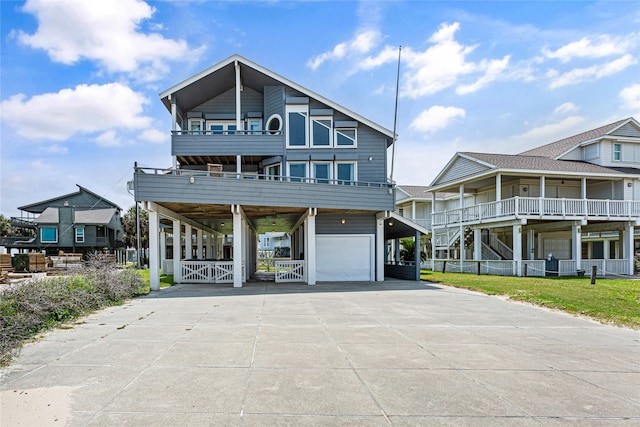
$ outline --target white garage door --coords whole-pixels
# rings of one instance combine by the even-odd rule
[[[317,281],[374,281],[374,235],[316,235],[316,251]]]

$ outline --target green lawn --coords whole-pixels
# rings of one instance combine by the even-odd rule
[[[507,295],[511,300],[525,301],[534,304],[590,317],[601,322],[640,329],[640,280],[621,280],[597,279],[596,284],[592,286],[588,277],[546,277],[542,278],[522,277],[482,276],[469,274],[449,273],[441,273],[422,270],[421,279],[481,292],[491,295]]]
[[[173,275],[160,274],[160,288],[168,287],[174,285]],[[138,270],[138,271],[144,281],[148,286],[150,283],[150,270],[148,269]]]

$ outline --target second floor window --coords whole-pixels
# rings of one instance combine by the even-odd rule
[[[345,185],[353,185],[357,178],[356,175],[356,166],[355,162],[336,162],[336,179],[338,180],[338,184]]]
[[[621,161],[621,144],[617,143],[616,143],[614,144],[613,145],[613,160],[616,161]]]
[[[336,147],[357,147],[357,130],[354,128],[335,128],[335,143]]]
[[[207,133],[213,135],[231,135],[236,133],[237,127],[236,123],[234,122],[207,121]]]
[[[312,117],[312,124],[311,143],[313,147],[332,147],[332,117]]]
[[[57,228],[51,227],[45,227],[40,230],[41,232],[40,236],[41,238],[41,242],[44,243],[57,243],[58,239],[58,232]]]
[[[288,132],[286,133],[287,143],[287,147],[298,148],[308,147],[308,105],[287,105],[286,109],[287,113],[287,126]]]
[[[306,181],[307,173],[307,162],[291,162],[287,165],[289,166],[289,176],[291,182],[302,182]]]

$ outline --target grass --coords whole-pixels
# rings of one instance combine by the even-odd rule
[[[588,277],[513,277],[478,275],[454,273],[441,273],[422,270],[421,279],[480,292],[491,295],[503,295],[512,300],[529,302],[536,305],[560,310],[577,315],[584,315],[603,323],[640,329],[640,280],[618,280],[598,278],[595,285],[591,285]]]
[[[168,287],[174,285],[173,276],[174,275],[162,274],[160,276],[160,288]],[[150,269],[145,269],[143,270],[138,270],[138,272],[142,278],[143,281],[150,287]]]

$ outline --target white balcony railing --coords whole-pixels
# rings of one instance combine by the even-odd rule
[[[595,219],[627,219],[631,220],[640,218],[640,201],[622,200],[561,199],[550,198],[515,197],[513,198],[444,211],[434,213],[432,220],[434,226],[441,226],[465,223],[477,223],[497,221],[513,217],[530,217],[554,219],[580,218]]]
[[[275,279],[276,283],[286,283],[305,282],[305,276],[304,272],[305,260],[292,260],[290,261],[275,261],[275,268],[276,272]]]

